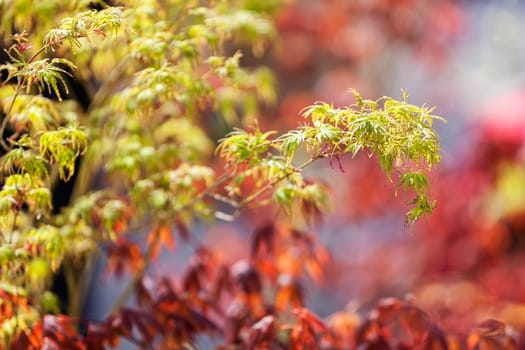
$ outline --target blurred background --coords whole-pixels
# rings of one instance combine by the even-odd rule
[[[349,306],[363,309],[385,296],[405,297],[408,293],[448,331],[465,332],[486,317],[499,319],[518,329],[525,329],[525,43],[524,3],[520,1],[383,1],[309,1],[303,0],[286,7],[279,15],[280,40],[270,59],[279,79],[280,103],[277,117],[268,123],[274,128],[296,125],[301,107],[320,100],[339,105],[351,104],[353,97],[345,91],[351,86],[368,98],[375,99],[385,95],[401,98],[400,88],[409,91],[411,104],[437,106],[435,113],[446,118],[449,122],[436,124],[442,139],[443,164],[432,174],[431,187],[438,204],[434,214],[416,225],[414,229],[403,229],[403,214],[407,209],[407,198],[393,196],[393,186],[386,182],[375,163],[365,156],[344,160],[344,174],[330,168],[329,164],[318,166],[312,174],[327,180],[334,189],[336,211],[325,222],[321,230],[321,239],[333,254],[335,278],[329,278],[320,293],[314,287],[307,290],[309,306],[324,317],[350,302]]]
[[[519,0],[476,1],[364,0],[302,0],[288,3],[276,13],[279,38],[275,46],[262,57],[252,57],[248,51],[243,59],[245,66],[266,64],[274,70],[277,81],[278,105],[265,109],[259,123],[262,129],[286,130],[298,125],[302,108],[319,100],[339,105],[353,104],[353,98],[346,90],[355,87],[365,98],[376,99],[386,95],[401,99],[401,89],[407,89],[412,104],[436,106],[435,114],[445,117],[448,122],[436,124],[442,139],[443,162],[431,175],[432,194],[438,202],[434,214],[410,228],[404,226],[404,214],[408,209],[409,196],[394,194],[395,187],[385,179],[375,161],[366,156],[343,159],[344,172],[320,162],[307,171],[310,176],[323,179],[332,189],[334,211],[320,226],[318,239],[329,248],[333,263],[326,266],[320,285],[307,280],[304,290],[306,305],[324,318],[346,306],[365,312],[382,297],[412,298],[448,332],[465,332],[478,322],[487,318],[496,318],[519,330],[525,330],[525,22],[525,5]],[[233,224],[195,228],[195,241],[206,242],[218,250],[226,261],[235,262],[249,252],[247,236],[270,215],[250,213]],[[151,271],[157,274],[181,275],[193,248],[180,245],[175,256],[165,253]],[[92,289],[91,302],[104,303],[110,284]],[[88,300],[87,313],[95,312]]]

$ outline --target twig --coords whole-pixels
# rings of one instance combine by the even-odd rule
[[[266,192],[271,189],[280,182],[287,178],[293,174],[300,171],[311,164],[315,161],[320,158],[324,158],[326,156],[323,154],[319,154],[313,156],[307,161],[287,172],[280,177],[272,181],[250,195],[244,200],[239,204],[238,211],[247,208],[248,205],[259,197]]]

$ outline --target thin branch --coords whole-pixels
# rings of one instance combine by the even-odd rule
[[[27,62],[27,64],[32,63],[40,54],[46,50],[51,46],[50,44],[46,44],[39,49],[31,56]]]
[[[320,158],[324,158],[326,156],[323,154],[318,154],[311,157],[311,158],[300,165],[287,172],[278,178],[275,179],[251,194],[244,200],[239,204],[238,211],[247,208],[248,205],[254,201],[259,197],[265,193],[273,188],[273,187],[293,174],[299,172],[303,169],[311,164],[315,161]]]
[[[219,202],[221,202],[229,205],[234,208],[238,208],[239,206],[239,202],[225,196],[215,193],[207,194],[207,196]]]

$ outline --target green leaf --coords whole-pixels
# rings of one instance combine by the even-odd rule
[[[63,128],[57,130],[44,132],[39,139],[39,149],[41,157],[50,157],[50,163],[54,162],[58,164],[60,178],[66,181],[73,176],[75,169],[75,159],[86,151],[88,144],[88,137],[86,133],[78,128],[70,126],[71,127]]]

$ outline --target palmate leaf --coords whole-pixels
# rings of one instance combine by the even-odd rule
[[[293,130],[279,137],[279,141],[281,145],[284,157],[285,155],[287,165],[290,165],[292,160],[294,157],[296,152],[299,145],[305,142],[305,134],[304,130]]]
[[[261,162],[261,157],[267,153],[272,143],[270,136],[276,132],[274,131],[263,133],[258,129],[252,133],[240,129],[236,129],[219,141],[219,145],[216,149],[216,154],[228,161],[231,164],[236,166],[244,162],[247,162],[253,164],[257,164]]]
[[[62,99],[59,87],[58,88],[59,82],[64,89],[66,94],[70,93],[69,92],[67,84],[62,74],[73,76],[66,70],[56,65],[59,64],[64,64],[71,68],[75,69],[76,67],[73,63],[65,59],[59,59],[55,58],[51,60],[51,64],[45,66],[38,74],[38,78],[41,83],[39,84],[44,84],[49,92],[53,91],[57,97],[60,102]]]
[[[89,34],[96,33],[104,35],[106,31],[118,32],[122,25],[120,17],[121,8],[111,7],[100,11],[92,10],[80,13],[73,17],[69,17],[62,20],[59,28],[53,29],[47,32],[43,40],[44,46],[55,47],[61,45],[65,40],[73,47],[81,47],[80,38],[89,38]]]
[[[37,153],[36,153],[31,150],[26,149],[19,147],[21,148],[16,148],[10,151],[0,159],[0,168],[3,173],[12,174],[16,172],[21,172],[28,173],[31,177],[42,178],[46,177],[48,174],[48,164],[46,160]]]
[[[51,197],[51,193],[48,187],[40,187],[33,189],[29,190],[26,197],[26,200],[31,210],[38,213],[44,213],[51,209],[52,204]]]
[[[78,67],[69,60],[61,58],[54,58],[52,59],[46,58],[29,63],[16,74],[19,78],[26,82],[26,93],[28,94],[33,85],[37,85],[37,86],[41,92],[45,89],[50,93],[54,93],[59,101],[62,101],[60,86],[63,88],[66,94],[69,92],[66,80],[63,75],[72,76],[72,75],[68,70],[74,70]]]
[[[41,178],[25,173],[16,174],[5,177],[5,182],[0,191],[0,215],[6,215],[11,211],[20,209],[24,204],[27,205],[30,211],[39,214],[46,213],[51,207],[51,195],[49,189],[45,187]]]
[[[88,144],[88,137],[86,133],[78,128],[77,128],[71,126],[69,127],[43,133],[39,141],[39,149],[42,157],[49,157],[51,162],[56,162],[59,168],[59,174],[62,180],[69,180],[75,171],[75,161],[78,156],[86,151]]]
[[[232,171],[239,172],[239,165],[245,167],[241,171],[256,177],[262,174],[269,174],[264,183],[256,182],[256,186],[262,186],[249,197],[248,203],[257,196],[271,190],[275,201],[287,210],[296,199],[301,202],[305,212],[317,215],[326,205],[325,199],[317,196],[325,192],[316,190],[306,194],[305,190],[315,188],[307,186],[294,187],[277,185],[300,173],[303,168],[319,158],[337,159],[347,153],[353,156],[362,151],[376,156],[384,173],[391,183],[397,178],[398,187],[414,191],[416,196],[412,203],[414,207],[407,215],[407,223],[414,223],[422,214],[430,214],[436,204],[427,197],[428,180],[425,172],[433,167],[440,160],[438,135],[432,127],[433,119],[443,119],[431,114],[432,109],[409,104],[406,100],[398,101],[386,96],[376,101],[362,99],[358,92],[352,91],[357,101],[354,105],[338,108],[323,102],[319,102],[304,109],[302,114],[307,123],[274,139],[270,138],[271,133],[263,133],[258,129],[253,134],[242,130],[235,130],[220,141],[216,153],[226,160]],[[310,155],[310,159],[296,167],[292,167],[296,152],[301,145],[306,146],[306,150]],[[260,167],[270,165],[268,159],[284,159],[282,171],[272,171],[260,172]],[[233,188],[230,193],[242,193]]]
[[[32,95],[20,94],[13,105],[11,117],[11,123],[15,125],[14,128],[18,130],[27,130],[31,132],[35,132],[56,128],[57,124],[62,120],[58,106],[55,101],[40,95]],[[22,138],[17,141],[18,145],[22,147],[31,147],[31,144],[23,145],[21,144]],[[26,142],[28,140],[32,142],[30,137],[28,134]]]

